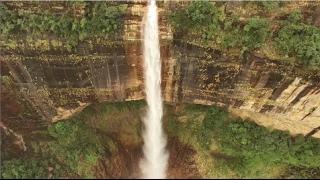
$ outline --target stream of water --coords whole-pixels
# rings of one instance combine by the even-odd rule
[[[143,135],[144,145],[143,147],[144,157],[140,164],[143,178],[166,178],[166,173],[168,161],[168,154],[166,150],[166,137],[163,130],[162,125],[163,107],[161,93],[161,67],[160,54],[159,41],[158,18],[157,8],[155,0],[149,0],[148,5],[147,14],[145,18],[145,22],[143,34],[144,40],[144,71],[146,100],[148,105],[147,113],[144,119],[145,130]]]

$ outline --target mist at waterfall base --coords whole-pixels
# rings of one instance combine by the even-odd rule
[[[144,40],[144,70],[146,99],[148,106],[147,113],[143,120],[145,128],[143,136],[144,144],[143,149],[144,157],[140,163],[140,167],[142,174],[142,178],[166,178],[166,173],[168,161],[168,153],[166,150],[166,138],[163,131],[162,126],[162,115],[163,115],[161,91],[161,66],[160,55],[159,42],[158,19],[157,8],[155,0],[150,0],[148,5],[147,16],[146,16],[143,34]]]

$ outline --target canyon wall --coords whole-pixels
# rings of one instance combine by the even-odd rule
[[[141,30],[145,8],[145,2],[128,3],[123,35],[109,42],[92,41],[90,45],[86,44],[80,44],[75,52],[71,53],[61,49],[57,50],[46,44],[46,40],[39,38],[39,47],[32,46],[24,41],[18,43],[16,49],[6,49],[1,46],[1,81],[2,85],[1,98],[2,111],[1,120],[5,126],[22,133],[45,126],[49,123],[68,118],[81,110],[91,103],[102,101],[122,101],[139,100],[144,98],[143,69]],[[242,59],[221,53],[217,50],[203,48],[189,44],[173,37],[165,12],[174,4],[165,2],[160,5],[159,11],[160,21],[162,72],[162,91],[165,102],[173,104],[190,103],[209,105],[217,105],[228,108],[233,114],[249,119],[268,127],[289,131],[293,134],[299,133],[320,138],[320,76],[320,72],[314,71],[307,71],[280,61],[269,60],[254,53],[248,54]]]

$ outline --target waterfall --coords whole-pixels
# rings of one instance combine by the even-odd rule
[[[144,71],[145,85],[146,99],[148,106],[147,113],[143,120],[144,122],[145,128],[143,136],[144,144],[143,148],[144,156],[143,160],[140,162],[140,166],[142,173],[142,178],[166,178],[166,172],[167,166],[168,154],[166,150],[166,137],[162,128],[162,115],[163,115],[161,91],[161,67],[159,43],[158,18],[156,2],[155,0],[150,0],[148,5],[147,16],[146,16],[143,34],[144,40]]]

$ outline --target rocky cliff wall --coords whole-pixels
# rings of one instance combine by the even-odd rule
[[[8,103],[17,103],[24,107],[32,107],[26,113],[23,107],[20,113],[7,114],[8,109],[2,108],[2,121],[11,128],[22,132],[25,128],[24,123],[35,122],[28,130],[56,121],[67,118],[80,111],[90,103],[98,101],[126,101],[144,99],[142,42],[141,29],[145,7],[145,2],[129,3],[126,17],[123,36],[109,42],[94,40],[89,44],[80,44],[73,54],[62,49],[54,50],[44,42],[37,47],[28,45],[28,42],[20,42],[15,50],[2,49],[0,58],[1,62],[2,87],[7,91],[2,91],[1,97],[14,90],[16,99],[2,100],[1,105]],[[243,59],[224,54],[216,50],[202,48],[180,41],[174,38],[167,21],[165,11],[175,4],[167,2],[161,4],[159,10],[160,18],[162,73],[162,87],[164,100],[168,103],[178,104],[183,103],[192,103],[208,105],[213,104],[229,108],[231,112],[242,117],[247,117],[262,125],[289,131],[294,134],[301,133],[320,138],[320,109],[320,73],[315,71],[305,71],[282,62],[269,60],[256,54],[249,54]]]
[[[176,96],[179,102],[184,102],[209,105],[214,104],[227,107],[234,113],[245,118],[249,118],[257,122],[262,125],[284,130],[289,130],[294,133],[300,133],[307,134],[314,129],[320,126],[320,88],[319,84],[320,80],[319,72],[303,71],[302,70],[277,61],[273,61],[259,57],[253,54],[249,55],[242,61],[214,51],[208,51],[192,46],[176,44],[175,53],[177,60],[176,76],[179,81],[176,85],[178,89]],[[314,135],[319,137],[319,133]]]

